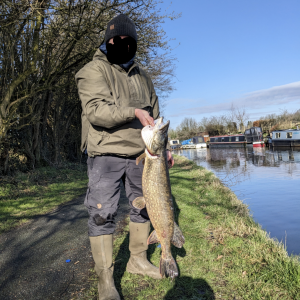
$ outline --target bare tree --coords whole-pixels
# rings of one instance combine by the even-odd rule
[[[247,112],[245,107],[235,107],[232,103],[230,110],[230,116],[238,125],[241,130],[244,131],[246,125],[249,118],[249,114]]]
[[[168,136],[171,140],[179,138],[178,137],[177,131],[171,128],[170,128],[168,132]]]
[[[158,2],[154,0],[80,0],[73,1],[55,0],[5,0],[0,2],[0,64],[0,172],[7,169],[10,151],[21,153],[27,157],[27,162],[33,167],[39,164],[39,160],[49,154],[48,160],[58,161],[60,157],[68,157],[65,152],[69,148],[64,146],[66,140],[77,147],[79,143],[80,135],[75,135],[80,129],[80,103],[77,93],[74,77],[75,73],[86,63],[92,59],[93,55],[103,40],[107,22],[121,12],[126,14],[135,21],[139,38],[138,52],[136,58],[147,70],[153,79],[156,88],[161,95],[169,93],[173,88],[174,65],[165,32],[161,29],[161,24],[166,17],[175,19],[180,16],[174,13],[166,14],[161,14],[157,9]],[[74,133],[73,137],[78,141],[70,141],[70,130]]]
[[[176,129],[177,133],[179,139],[183,140],[191,138],[197,134],[199,130],[199,125],[195,119],[191,118],[185,118]]]

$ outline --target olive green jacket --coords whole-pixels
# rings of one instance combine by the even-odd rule
[[[92,157],[96,155],[113,155],[129,157],[138,155],[146,148],[141,137],[141,130],[143,127],[139,120],[135,118],[135,109],[138,108],[147,110],[154,119],[159,118],[159,105],[152,81],[145,71],[135,63],[130,68],[127,72],[118,65],[112,64],[107,61],[106,55],[99,50],[97,50],[92,61],[84,66],[76,75],[75,78],[82,105],[82,136],[81,151],[87,150],[88,155]]]

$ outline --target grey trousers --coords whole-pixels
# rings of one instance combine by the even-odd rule
[[[111,234],[115,231],[115,224],[114,220],[116,215],[119,204],[121,180],[125,178],[125,185],[126,195],[129,200],[129,203],[131,207],[130,216],[130,221],[138,223],[144,223],[150,220],[149,219],[146,209],[137,209],[133,207],[132,203],[135,198],[143,195],[142,190],[142,179],[143,165],[141,162],[137,167],[135,158],[126,158],[111,156],[96,156],[92,158],[90,156],[87,161],[89,182],[84,204],[88,208],[89,216],[88,224],[89,230],[89,236],[95,236]]]

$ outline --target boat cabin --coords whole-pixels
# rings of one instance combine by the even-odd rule
[[[250,129],[246,129],[245,131],[245,135],[246,141],[248,144],[253,144],[253,142],[256,142],[263,141],[263,135],[262,128],[260,127],[251,127]]]
[[[173,150],[177,149],[181,147],[180,141],[178,140],[171,140],[169,141],[170,149]]]
[[[201,136],[195,136],[197,137],[193,137],[192,140],[193,144],[194,144],[196,149],[201,148],[206,148],[207,146],[206,141],[205,143],[205,138]]]
[[[210,147],[245,147],[246,143],[245,135],[241,134],[237,134],[239,135],[233,135],[227,136],[229,135],[220,136],[210,137],[210,144],[209,142]]]
[[[193,144],[195,144],[204,143],[205,141],[204,142],[204,137],[200,136],[197,136],[192,138]]]
[[[290,129],[286,130],[276,130],[272,132],[272,146],[294,147],[300,147],[300,130],[297,130]]]

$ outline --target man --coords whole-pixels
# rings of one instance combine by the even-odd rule
[[[125,189],[131,207],[129,228],[130,234],[129,249],[131,253],[127,268],[127,272],[144,275],[160,279],[159,269],[151,264],[147,259],[147,240],[150,228],[149,218],[146,209],[140,210],[133,207],[132,203],[134,199],[142,195],[142,175],[143,165],[136,166],[135,159],[144,151],[145,147],[141,137],[141,129],[147,125],[154,125],[154,120],[159,117],[159,103],[151,79],[134,61],[137,45],[137,35],[134,23],[125,14],[120,14],[108,23],[104,42],[96,52],[92,61],[83,67],[75,76],[82,105],[82,151],[88,151],[88,172],[89,182],[85,202],[90,216],[88,221],[90,242],[96,271],[99,277],[98,289],[100,300],[120,299],[113,280],[113,265],[112,258],[113,248],[112,235],[115,229],[114,217],[116,216],[120,194],[120,182],[125,176]],[[168,152],[169,165],[173,166],[174,162],[172,155]]]

